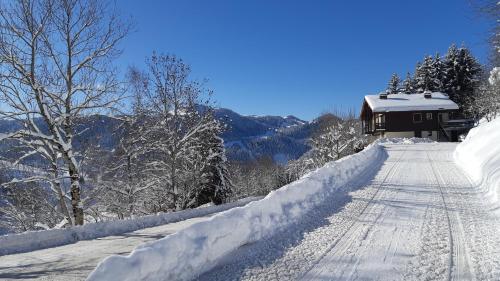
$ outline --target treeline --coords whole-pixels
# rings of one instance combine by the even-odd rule
[[[312,121],[312,136],[307,142],[311,149],[305,153],[298,159],[290,161],[284,165],[277,163],[270,157],[262,157],[253,161],[245,162],[235,162],[229,163],[230,171],[233,187],[233,195],[236,198],[241,198],[249,196],[259,196],[266,195],[270,192],[296,180],[307,173],[323,166],[327,163],[357,152],[361,150],[369,143],[370,139],[362,134],[360,121],[352,110],[346,112],[338,110],[329,113],[325,113]]]
[[[403,93],[408,94],[427,91],[438,91],[446,94],[459,105],[462,113],[466,117],[471,117],[478,121],[483,118],[488,121],[496,117],[500,110],[500,17],[500,4],[494,0],[472,1],[472,7],[477,14],[491,21],[491,32],[487,40],[489,47],[489,54],[487,63],[482,66],[479,62],[465,46],[458,47],[454,44],[450,46],[444,57],[437,54],[433,56],[425,56],[422,61],[417,63],[413,73],[407,72],[403,80],[396,72],[392,76],[385,91],[389,94]]]
[[[458,47],[454,44],[452,44],[445,55],[425,56],[421,62],[417,62],[413,75],[408,71],[403,81],[395,72],[389,82],[386,90],[387,94],[412,94],[426,91],[437,92],[441,92],[449,96],[450,99],[459,105],[461,111],[465,117],[470,117],[478,119],[482,117],[490,118],[491,114],[498,111],[500,99],[498,91],[488,80],[489,66],[482,66],[466,47]]]
[[[388,94],[396,94],[401,93],[410,94],[427,91],[445,93],[462,108],[468,103],[480,81],[482,72],[482,67],[476,58],[471,54],[470,50],[463,46],[459,48],[454,44],[449,47],[447,52],[443,57],[438,54],[431,56],[425,56],[421,62],[417,62],[413,75],[409,71],[403,81],[395,72],[392,76],[388,84],[387,91]]]

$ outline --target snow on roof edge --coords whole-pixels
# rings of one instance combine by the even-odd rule
[[[450,100],[448,96],[440,92],[432,92],[432,98],[425,98],[423,94],[418,93],[412,94],[396,94],[388,95],[387,99],[380,99],[379,95],[366,95],[365,100],[373,112],[403,111],[411,111],[444,110],[455,110],[459,109],[458,105],[454,102]]]

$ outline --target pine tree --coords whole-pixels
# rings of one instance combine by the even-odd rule
[[[414,78],[415,84],[416,89],[419,90],[423,91],[428,90],[432,91],[433,89],[433,81],[432,76],[434,60],[431,56],[426,56],[423,62],[421,63],[417,63],[417,65]]]
[[[414,89],[413,80],[410,73],[408,71],[405,79],[402,84],[402,92],[406,94],[410,94],[414,93]]]
[[[221,204],[227,202],[232,193],[232,183],[229,176],[229,172],[227,160],[225,154],[224,142],[220,136],[222,132],[222,125],[214,118],[212,114],[207,114],[207,122],[212,124],[209,129],[201,133],[200,138],[200,142],[198,146],[195,150],[191,151],[192,155],[190,158],[192,159],[191,169],[196,176],[193,181],[193,185],[199,187],[192,190],[184,208],[193,208],[208,203]]]
[[[464,47],[458,48],[454,45],[451,45],[445,57],[444,64],[445,79],[444,82],[444,91],[449,95],[450,99],[457,103],[462,110],[467,104],[465,103],[473,101],[473,93],[478,84],[481,73],[481,66],[473,56],[468,49]]]
[[[445,67],[439,55],[437,53],[432,61],[432,66],[430,69],[430,73],[431,79],[430,83],[429,90],[435,92],[441,92],[445,89],[444,85],[446,81]]]
[[[395,73],[394,72],[388,84],[388,86],[387,90],[388,94],[397,94],[399,91],[400,80],[399,76]]]

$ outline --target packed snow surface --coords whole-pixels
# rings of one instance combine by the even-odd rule
[[[186,280],[194,278],[201,281],[250,280],[500,280],[500,222],[494,208],[483,200],[477,187],[452,159],[457,143],[425,143],[417,139],[411,144],[404,144],[409,141],[395,139],[369,148],[361,153],[328,165],[277,191],[260,201],[215,216],[209,220],[195,224],[163,239],[138,248],[126,257],[113,256],[103,261],[88,279],[93,280]]]
[[[478,127],[472,129],[468,134],[466,138],[462,143],[458,145],[455,154],[455,159],[460,166],[470,175],[475,184],[479,185],[486,193],[488,198],[494,203],[499,203],[500,183],[500,118],[497,118],[490,122],[482,121]]]
[[[252,201],[260,199],[260,197],[251,197],[227,204],[187,210],[171,213],[165,213],[124,220],[120,220],[97,223],[91,223],[80,226],[62,229],[57,229],[26,232],[18,234],[12,234],[0,236],[0,256],[15,253],[31,251],[46,248],[64,245],[83,240],[88,240],[107,236],[120,234],[137,230],[185,220],[190,218],[204,216],[236,207],[242,206]]]
[[[392,94],[387,96],[387,99],[380,99],[379,95],[366,95],[365,99],[373,112],[407,111],[444,110],[454,110],[458,109],[458,105],[449,99],[445,94],[438,92],[432,92],[432,98],[425,98],[423,94]]]
[[[25,281],[29,280],[48,281],[69,281],[84,280],[97,265],[101,261],[108,256],[114,254],[126,255],[139,245],[160,239],[170,234],[174,233],[191,225],[203,221],[208,220],[210,216],[198,217],[164,225],[147,228],[131,232],[89,240],[85,240],[74,243],[61,246],[37,250],[29,252],[0,256],[0,280],[4,281],[9,280],[21,280]]]
[[[477,187],[470,182],[464,172],[453,160],[456,143],[417,143],[413,144],[384,144],[389,158],[380,165],[373,165],[348,183],[296,223],[270,237],[245,245],[222,259],[216,267],[195,279],[201,281],[258,280],[484,280],[500,280],[500,220],[491,207],[479,196]]]
[[[454,160],[457,143],[424,143],[419,138],[407,145],[408,140],[397,139],[368,150],[371,154],[345,163],[332,163],[289,186],[287,192],[279,191],[260,202],[209,218],[199,218],[114,236],[77,242],[73,244],[31,252],[0,257],[0,280],[82,280],[104,256],[111,254],[126,254],[142,241],[148,243],[136,249],[130,256],[119,259],[112,257],[98,267],[105,272],[94,272],[90,280],[125,280],[129,279],[140,280],[180,280],[194,278],[201,281],[250,280],[500,280],[500,223],[497,204],[491,204],[482,196],[483,186],[471,181],[466,172]],[[359,167],[343,185],[336,180],[350,165]],[[301,200],[297,189],[307,193]],[[165,275],[160,275],[161,267],[166,267]],[[158,240],[162,236],[173,232],[177,233]],[[309,188],[320,193],[315,195],[311,194]],[[309,210],[301,212],[300,206]],[[174,264],[185,270],[173,268]],[[236,236],[228,230],[229,226]]]
[[[373,144],[361,152],[330,163],[321,168],[306,175],[300,179],[273,192],[261,200],[250,203],[244,207],[233,209],[219,214],[204,222],[199,223],[157,241],[135,249],[129,256],[112,256],[104,260],[87,279],[92,280],[189,280],[214,267],[221,258],[242,246],[266,238],[296,222],[305,214],[320,205],[346,183],[358,176],[369,167],[383,161],[385,156],[384,150],[377,144]]]

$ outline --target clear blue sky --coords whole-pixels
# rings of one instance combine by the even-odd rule
[[[336,108],[359,108],[363,95],[384,90],[392,73],[396,72],[403,76],[408,71],[413,71],[416,62],[426,54],[444,53],[452,42],[467,45],[482,62],[486,61],[488,25],[473,12],[468,0],[400,1],[241,1],[198,0],[153,1],[121,0],[116,2],[123,16],[132,16],[137,30],[129,36],[123,44],[124,52],[117,63],[120,68],[125,70],[128,65],[143,67],[145,57],[154,51],[177,54],[191,65],[195,79],[209,78],[208,86],[215,91],[215,100],[219,106],[232,109],[242,114],[271,115],[293,115],[310,121],[322,112]]]

